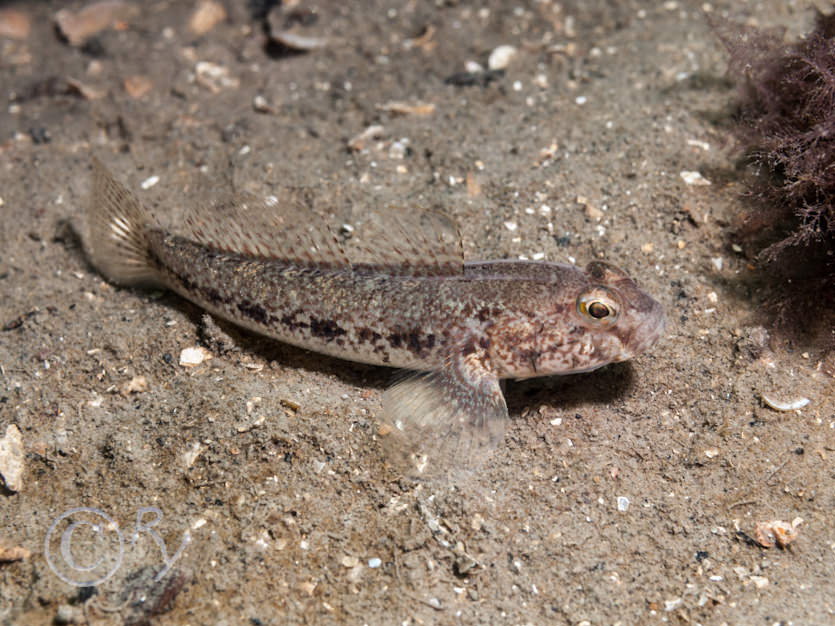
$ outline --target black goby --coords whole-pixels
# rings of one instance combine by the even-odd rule
[[[210,211],[190,213],[182,235],[172,234],[155,223],[141,203],[94,160],[93,190],[84,245],[93,264],[110,280],[127,285],[161,286],[172,290],[215,315],[277,340],[345,360],[414,370],[385,392],[382,433],[440,459],[465,461],[503,440],[508,414],[499,380],[581,372],[632,358],[653,345],[663,331],[665,316],[658,302],[638,288],[631,278],[611,264],[595,261],[583,268],[557,263],[518,261],[464,261],[458,228],[447,216],[432,212],[400,213],[374,241],[365,242],[365,260],[352,262],[326,226],[312,212],[297,206],[273,206],[249,196],[236,199],[232,215],[223,218]]]

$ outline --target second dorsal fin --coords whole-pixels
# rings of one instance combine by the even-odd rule
[[[350,263],[338,241],[324,220],[316,214],[302,201],[291,192],[285,198],[266,201],[248,193],[242,193],[215,203],[206,208],[186,210],[184,217],[186,236],[215,249],[262,258],[277,259],[309,266],[325,268],[350,267]]]
[[[463,247],[457,223],[447,214],[434,210],[389,208],[369,216],[358,230],[356,238],[350,242],[349,257],[357,267],[366,266],[383,268],[393,273],[418,276],[449,275],[460,274],[463,270]]]

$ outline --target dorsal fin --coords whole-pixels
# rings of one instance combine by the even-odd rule
[[[186,230],[185,235],[201,243],[221,251],[239,253],[262,258],[277,259],[305,265],[323,268],[350,267],[350,263],[338,241],[324,220],[310,209],[291,189],[279,199],[263,200],[250,193],[240,193],[206,207],[186,209],[183,219]]]
[[[371,215],[364,221],[349,245],[348,253],[355,267],[369,266],[373,268],[380,267],[397,274],[420,276],[453,275],[462,273],[464,260],[462,240],[455,220],[445,213],[435,210],[420,210],[396,208],[387,208]]]

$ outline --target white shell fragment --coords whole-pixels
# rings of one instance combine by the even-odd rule
[[[349,140],[348,145],[349,149],[356,151],[360,151],[364,149],[367,143],[382,136],[384,132],[384,127],[380,125],[370,125],[360,133]]]
[[[328,45],[329,41],[327,38],[302,35],[289,31],[272,32],[272,38],[276,41],[291,49],[302,51],[308,51],[323,48]]]
[[[0,440],[0,475],[6,488],[11,491],[16,492],[20,491],[22,487],[22,477],[24,465],[24,451],[22,441],[22,435],[18,427],[14,424],[9,424],[6,429],[5,437]]]
[[[211,353],[204,348],[199,346],[185,348],[181,351],[179,359],[180,365],[184,367],[195,367],[201,364],[205,360],[211,359],[212,357]]]
[[[203,446],[201,445],[199,441],[194,441],[191,446],[187,448],[183,454],[183,458],[186,468],[191,468],[203,450]]]
[[[700,172],[694,171],[681,171],[680,174],[681,177],[687,185],[700,186],[704,186],[711,185],[710,181],[702,176]]]
[[[488,60],[488,68],[491,70],[501,70],[506,68],[510,63],[513,58],[517,55],[518,51],[514,46],[508,45],[501,45],[494,49],[491,53]]]
[[[800,409],[806,406],[810,403],[810,399],[805,397],[801,397],[791,401],[780,402],[771,398],[765,394],[761,394],[762,401],[767,406],[777,411],[784,412],[796,410]]]
[[[143,181],[140,186],[144,190],[149,189],[154,186],[159,182],[160,178],[158,175],[153,175]]]
[[[195,79],[197,83],[208,89],[213,93],[218,93],[224,89],[229,88],[235,89],[240,85],[240,81],[237,77],[233,76],[227,67],[206,61],[201,61],[196,63],[195,68]]]

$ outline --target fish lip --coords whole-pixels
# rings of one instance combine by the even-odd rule
[[[645,324],[638,328],[636,333],[639,338],[636,354],[642,353],[657,343],[663,335],[667,325],[667,317],[659,302],[655,301],[652,310],[652,319],[654,319],[654,325]]]
[[[625,352],[625,357],[621,359],[622,361],[629,360],[638,356],[645,352],[659,341],[663,334],[666,328],[667,322],[666,314],[658,301],[653,301],[648,319],[633,329],[623,345]]]

